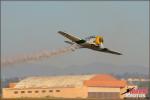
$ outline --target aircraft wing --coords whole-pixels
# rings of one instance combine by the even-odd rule
[[[94,50],[106,53],[109,53],[119,55],[123,55],[121,53],[114,51],[110,50],[107,48],[102,48],[104,49],[100,48],[94,48]]]
[[[81,39],[77,37],[64,32],[60,31],[58,31],[58,33],[67,38],[73,42],[80,41]]]

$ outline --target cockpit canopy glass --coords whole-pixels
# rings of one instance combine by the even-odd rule
[[[92,38],[96,38],[96,36],[94,35],[88,37],[86,37],[85,40],[90,40]]]

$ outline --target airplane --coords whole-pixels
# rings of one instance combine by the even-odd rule
[[[128,93],[134,89],[135,87],[131,88],[129,88],[123,93],[121,95]]]
[[[104,41],[102,36],[90,36],[84,39],[82,39],[78,37],[72,35],[62,31],[58,31],[58,33],[67,38],[72,41],[64,41],[67,43],[73,45],[73,44],[77,44],[81,47],[79,48],[85,48],[92,49],[93,50],[102,52],[107,53],[118,55],[123,55],[121,53],[114,51],[107,49],[109,48],[104,48],[104,44],[103,46]]]

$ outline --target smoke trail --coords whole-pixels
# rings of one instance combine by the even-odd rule
[[[77,45],[72,45],[68,47],[67,47],[52,51],[47,51],[47,50],[32,54],[27,55],[23,55],[12,57],[13,58],[3,59],[1,61],[1,65],[3,66],[16,64],[20,63],[31,62],[44,59],[54,56],[63,54],[64,53],[70,52],[75,50],[76,49],[81,48]]]

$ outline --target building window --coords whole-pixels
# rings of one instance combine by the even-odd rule
[[[47,91],[43,90],[41,91],[44,93]]]
[[[56,92],[60,92],[60,90],[56,90]]]
[[[53,92],[53,90],[49,90],[49,92]]]
[[[32,91],[28,91],[28,93],[32,93]]]
[[[35,93],[38,93],[40,91],[35,91]]]
[[[14,91],[14,94],[18,94],[18,91]]]
[[[25,91],[21,91],[21,93],[25,93]]]

